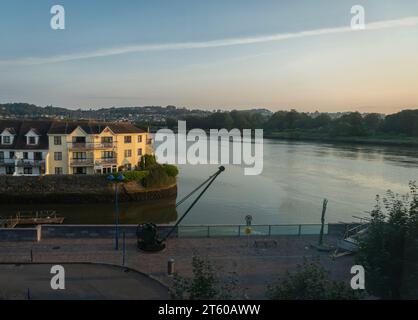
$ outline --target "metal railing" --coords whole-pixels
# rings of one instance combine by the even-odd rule
[[[0,158],[0,165],[13,164],[15,163],[15,160],[14,159],[6,158]]]
[[[72,150],[82,150],[109,149],[113,149],[117,147],[117,143],[115,142],[111,142],[93,143],[89,143],[85,142],[87,143],[70,143],[69,145],[69,149]]]
[[[93,166],[94,164],[94,163],[93,159],[89,159],[91,158],[87,159],[70,159],[70,166]]]
[[[46,163],[45,160],[35,160],[21,159],[16,162],[16,166],[19,167],[44,167]]]
[[[316,235],[320,235],[321,224],[294,224],[292,225],[255,225],[249,227],[251,231],[248,235],[247,232],[247,225],[192,225],[178,226],[177,231],[178,237],[182,238],[193,237],[204,237],[208,238],[213,237],[231,237],[254,236],[263,236],[267,237],[272,236],[283,236],[290,235],[295,236]],[[325,225],[324,234],[328,234],[328,225]]]
[[[116,165],[117,163],[117,158],[100,158],[95,160],[95,165],[101,166],[102,165]]]

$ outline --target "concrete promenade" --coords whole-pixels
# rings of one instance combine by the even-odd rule
[[[348,282],[351,277],[350,270],[354,262],[352,257],[343,257],[333,260],[328,253],[320,252],[310,246],[316,244],[319,236],[279,236],[266,238],[267,241],[275,240],[278,247],[258,248],[254,245],[256,240],[261,240],[265,238],[252,238],[248,241],[245,237],[217,238],[175,238],[168,241],[166,250],[160,253],[148,254],[138,251],[136,247],[136,239],[128,238],[126,244],[126,266],[148,275],[168,287],[171,286],[171,278],[167,276],[167,261],[171,258],[175,259],[176,271],[183,276],[191,276],[191,262],[194,255],[206,258],[213,262],[222,277],[226,277],[232,272],[236,274],[240,290],[237,294],[240,299],[250,298],[261,299],[265,297],[266,287],[288,271],[292,271],[302,262],[304,257],[319,257],[322,265],[329,271],[334,279],[343,280]],[[122,241],[119,251],[115,251],[113,239],[59,239],[44,239],[39,242],[0,242],[0,264],[15,264],[30,263],[32,258],[34,263],[49,263],[53,264],[78,263],[100,263],[116,265],[122,265]],[[340,237],[327,235],[324,242],[335,246]],[[116,292],[118,285],[114,283]]]

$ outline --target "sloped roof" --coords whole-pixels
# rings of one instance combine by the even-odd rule
[[[15,135],[12,145],[4,145],[0,144],[0,149],[34,150],[44,150],[49,148],[48,134],[71,134],[78,126],[88,134],[101,134],[107,127],[116,134],[127,134],[146,133],[134,125],[130,123],[88,122],[89,121],[64,121],[30,120],[0,120],[0,133],[6,130]],[[39,136],[39,145],[27,145],[27,141],[26,136],[31,130]]]
[[[48,149],[49,144],[47,134],[52,122],[50,121],[24,120],[0,120],[0,132],[2,132],[6,129],[13,129],[16,134],[12,145],[4,145],[0,144],[0,149],[42,150]],[[27,145],[26,134],[32,130],[39,136],[39,143],[36,145]]]
[[[140,133],[146,133],[134,125],[130,123],[118,123],[98,122],[76,121],[57,121],[53,122],[48,134],[70,134],[79,127],[83,130],[88,134],[99,134],[103,132],[108,126],[110,130],[116,134],[126,134],[133,133],[131,134]]]

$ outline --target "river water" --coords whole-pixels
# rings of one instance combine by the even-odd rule
[[[327,222],[348,222],[355,221],[354,216],[364,217],[374,207],[376,194],[383,194],[389,189],[401,194],[408,192],[408,181],[418,179],[418,150],[411,148],[341,144],[290,142],[278,140],[264,140],[264,170],[260,176],[244,176],[244,166],[234,165],[227,165],[226,170],[218,179],[186,218],[182,224],[245,224],[245,216],[249,214],[253,215],[253,224],[277,224],[320,223],[323,198],[329,199],[326,217]],[[4,216],[14,213],[18,210],[56,210],[60,216],[66,216],[66,224],[108,224],[114,222],[114,206],[110,204],[64,205],[55,204],[36,206],[22,204],[2,206],[0,215]],[[176,210],[174,201],[158,201],[160,202],[120,204],[121,222],[134,224],[146,222],[165,223],[174,223],[185,210],[190,201]],[[205,165],[181,165],[178,181],[179,199],[190,192],[217,170],[217,166]]]

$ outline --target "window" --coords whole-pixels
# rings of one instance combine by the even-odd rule
[[[87,173],[87,168],[85,167],[78,167],[73,169],[73,173],[77,175],[86,175]]]
[[[15,167],[13,166],[10,166],[6,167],[6,174],[9,175],[13,175],[15,172]]]
[[[9,155],[9,159],[14,159],[15,155],[15,152],[10,152]]]
[[[103,151],[102,154],[102,159],[111,159],[115,158],[115,153],[111,151]]]
[[[3,144],[11,144],[11,140],[10,136],[3,136]]]
[[[142,148],[139,148],[138,151],[138,156],[142,156],[143,154]]]
[[[29,138],[28,136],[27,144],[30,145],[36,145],[36,137],[30,136]]]
[[[124,138],[124,142],[127,144],[131,143],[132,141],[132,137],[130,136],[125,136]]]
[[[61,167],[55,167],[55,174],[58,175],[62,175],[63,173],[63,168]]]
[[[54,145],[62,145],[62,137],[60,136],[54,136]]]
[[[29,155],[28,152],[23,152],[23,158],[24,160],[28,160],[29,159]]]
[[[138,143],[142,143],[143,140],[142,135],[139,135],[138,138]]]
[[[124,152],[125,156],[125,158],[129,158],[132,157],[132,150],[125,150],[125,154]]]
[[[24,174],[27,175],[32,175],[33,173],[33,169],[30,167],[25,167],[24,170]]]
[[[101,140],[102,143],[104,144],[113,143],[113,137],[102,137]]]
[[[42,152],[34,152],[34,160],[38,161],[43,160],[43,156]]]
[[[85,144],[86,142],[86,137],[74,137],[73,139],[73,143],[78,144]]]
[[[0,159],[4,160],[4,152],[2,151],[0,151]]]
[[[62,161],[62,152],[54,152],[54,160],[57,161]]]
[[[86,152],[73,152],[73,159],[80,160],[82,160],[87,159],[87,155]]]

